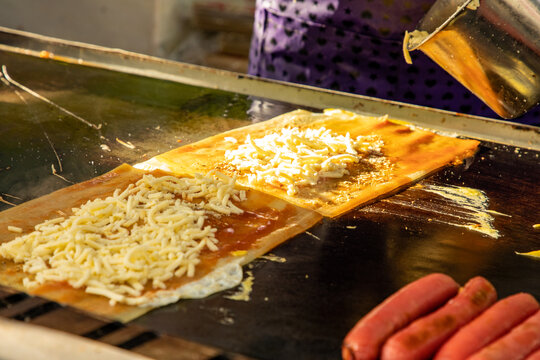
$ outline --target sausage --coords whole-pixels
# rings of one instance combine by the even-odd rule
[[[497,302],[468,324],[463,327],[442,346],[434,358],[434,360],[450,360],[465,359],[508,332],[514,327],[536,312],[540,307],[537,301],[532,295],[524,293],[514,295],[510,296]]]
[[[535,313],[505,335],[473,355],[468,358],[468,360],[515,360],[524,359],[538,349],[540,349],[540,310]]]
[[[540,360],[540,349],[533,352],[533,353],[527,356],[525,360]]]
[[[392,334],[420,316],[429,312],[443,304],[457,293],[459,286],[451,277],[438,273],[434,273],[419,279],[405,286],[389,297],[383,302],[372,310],[357,323],[345,338],[342,347],[342,355],[344,360],[373,360],[379,358],[380,349],[385,340]]]
[[[389,338],[382,348],[381,360],[418,360],[430,358],[445,341],[462,326],[470,321],[496,301],[497,296],[496,291],[492,284],[483,277],[478,276],[469,280],[458,294],[442,307],[434,312],[419,319]]]

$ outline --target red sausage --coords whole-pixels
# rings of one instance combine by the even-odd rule
[[[468,358],[468,360],[514,360],[525,359],[530,354],[540,348],[540,311],[537,312],[528,318],[522,323],[514,328],[507,334]]]
[[[531,354],[527,356],[525,360],[540,360],[540,350],[537,350]]]
[[[465,359],[508,332],[515,326],[520,323],[533,314],[540,308],[538,303],[532,295],[524,293],[520,293],[501,300],[496,303],[468,324],[463,327],[441,347],[434,358],[434,360],[452,360]]]
[[[460,292],[444,306],[432,313],[415,321],[407,327],[389,338],[382,348],[381,360],[418,360],[430,358],[447,339],[462,326],[470,321],[496,301],[497,295],[495,289],[489,281],[482,277],[475,277],[468,281]]]
[[[426,276],[407,285],[389,297],[360,320],[348,334],[343,341],[342,354],[344,360],[369,360],[378,359],[381,347],[385,340],[395,332],[420,316],[440,306],[457,293],[459,286],[451,277],[438,273]]]

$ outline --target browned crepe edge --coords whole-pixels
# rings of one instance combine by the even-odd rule
[[[455,145],[456,149],[449,153],[439,153],[435,161],[431,160],[430,166],[420,167],[389,182],[382,183],[370,188],[366,196],[366,188],[356,192],[357,196],[344,203],[335,205],[327,204],[319,205],[306,199],[287,195],[285,190],[263,184],[250,184],[243,178],[238,179],[239,184],[274,196],[301,207],[315,211],[326,217],[337,217],[361,205],[366,205],[384,197],[389,196],[411,185],[443,168],[461,161],[474,155],[478,146],[479,142],[475,140],[460,139],[436,134],[427,130],[411,129],[401,122],[397,123],[383,118],[371,117],[345,112],[354,116],[346,120],[339,120],[340,127],[337,131],[341,133],[349,127],[350,132],[368,135],[369,131],[377,131],[385,127],[394,127],[396,131],[400,130],[412,132],[419,137],[426,135],[439,142],[439,145],[448,147],[448,141]],[[225,141],[225,137],[237,137],[240,144],[249,133],[252,137],[262,136],[275,129],[287,126],[324,126],[328,129],[335,130],[331,123],[336,120],[331,116],[316,114],[303,110],[295,110],[266,121],[227,131],[188,145],[177,148],[156,156],[147,163],[152,166],[166,169],[174,173],[182,173],[188,169],[192,171],[205,172],[224,162],[225,151],[236,148],[236,145]],[[421,155],[421,149],[417,154]],[[400,138],[391,138],[395,140]]]

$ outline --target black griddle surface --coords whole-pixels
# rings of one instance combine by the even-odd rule
[[[540,232],[532,226],[540,221],[540,160],[538,152],[484,142],[472,162],[440,171],[416,186],[391,197],[333,220],[328,219],[273,250],[274,259],[259,259],[244,268],[254,276],[250,301],[236,301],[225,298],[239,289],[230,290],[199,300],[185,300],[153,311],[132,322],[146,328],[261,359],[339,359],[342,339],[355,322],[386,297],[407,283],[432,272],[445,272],[462,284],[475,275],[485,276],[496,286],[500,297],[523,291],[540,298],[540,261],[518,256],[514,253],[540,249]],[[285,104],[231,93],[1,52],[0,65],[5,65],[12,78],[89,121],[103,126],[96,130],[12,86],[0,83],[0,196],[16,205],[70,184],[51,173],[51,165],[60,168],[53,147],[62,163],[61,177],[77,183],[103,173],[124,162],[135,164],[170,149],[230,129],[265,119],[296,108],[295,104]],[[482,190],[489,203],[484,203],[500,236],[496,238],[467,228],[474,210],[428,189],[465,189]],[[137,146],[131,150],[117,142],[116,138]],[[0,210],[8,208],[8,204],[0,203]],[[101,145],[107,145],[111,151],[104,150]]]

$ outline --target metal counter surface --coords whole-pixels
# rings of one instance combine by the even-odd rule
[[[153,311],[134,321],[139,326],[260,359],[339,359],[341,340],[356,321],[386,297],[407,283],[432,272],[445,272],[462,284],[475,275],[485,276],[495,285],[501,297],[522,291],[529,292],[540,300],[540,262],[514,253],[540,249],[540,232],[532,226],[540,221],[540,151],[483,140],[474,161],[443,170],[403,192],[333,220],[327,219],[272,251],[273,257],[259,259],[245,267],[245,277],[252,273],[254,281],[249,301],[236,301],[225,298],[238,288],[198,300],[185,300]],[[162,152],[226,130],[263,120],[298,107],[316,109],[328,104],[303,101],[288,103],[268,92],[265,98],[248,96],[249,90],[234,92],[192,84],[30,56],[1,49],[0,61],[12,79],[92,123],[103,126],[98,130],[4,81],[0,85],[0,194],[5,201],[17,204],[103,173],[124,162],[135,164]],[[533,148],[539,132],[528,128],[453,115],[474,128],[481,124],[531,134]],[[423,109],[435,119],[447,114]],[[520,137],[508,130],[508,144]],[[292,91],[287,85],[273,84],[287,91]],[[0,211],[12,205],[0,202]],[[53,174],[51,165],[64,179]],[[487,220],[485,228],[478,225]]]

